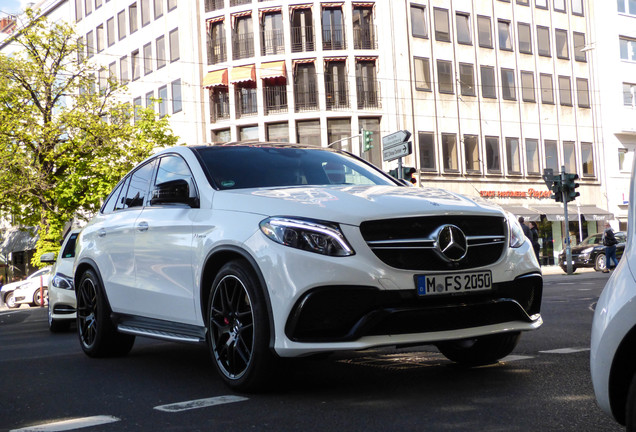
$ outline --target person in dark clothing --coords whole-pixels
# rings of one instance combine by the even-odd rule
[[[603,244],[605,247],[605,268],[603,271],[604,273],[608,273],[610,268],[612,268],[611,264],[612,260],[614,263],[614,267],[618,265],[618,261],[616,257],[616,246],[618,242],[616,238],[609,222],[605,222],[605,228],[603,236]]]
[[[530,236],[531,241],[537,260],[540,265],[540,249],[538,228],[537,224],[535,222],[531,221],[530,223],[529,221],[530,228],[531,238]]]
[[[532,239],[530,229],[525,223],[525,221],[523,217],[519,217],[518,220],[526,237],[530,240],[532,241]]]

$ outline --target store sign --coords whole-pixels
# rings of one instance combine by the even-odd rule
[[[526,191],[479,191],[480,197],[485,198],[536,198],[541,199],[550,198],[552,193],[550,190],[536,190],[531,188]]]

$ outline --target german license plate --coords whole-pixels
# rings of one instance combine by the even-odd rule
[[[419,296],[441,295],[448,294],[465,293],[488,290],[492,289],[492,278],[491,271],[487,270],[488,271],[457,273],[451,274],[421,275],[416,276],[417,292]]]

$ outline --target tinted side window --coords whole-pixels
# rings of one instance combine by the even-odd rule
[[[119,193],[118,193],[116,197],[114,211],[124,209],[128,207],[126,203],[126,195],[130,182],[130,176],[128,176],[122,183],[121,189]]]
[[[190,197],[193,198],[197,196],[195,184],[190,170],[186,162],[181,157],[172,155],[164,157],[159,160],[159,166],[157,172],[156,179],[154,184],[157,185],[176,180],[183,180],[187,181],[189,187]]]
[[[142,206],[144,205],[149,190],[149,186],[154,167],[154,162],[151,162],[137,169],[130,177],[130,183],[125,198],[125,204],[127,208]]]
[[[115,210],[115,206],[122,189],[125,182],[121,182],[111,193],[102,207],[101,212],[105,214],[111,213]]]
[[[69,239],[62,253],[62,258],[71,258],[75,256],[75,246],[78,233],[74,233],[72,234],[71,234]]]

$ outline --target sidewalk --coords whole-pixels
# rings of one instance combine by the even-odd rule
[[[561,266],[553,265],[551,266],[542,266],[541,268],[543,275],[568,275],[559,267]],[[595,273],[594,268],[577,268],[573,274],[575,275],[581,273],[586,273],[590,272]]]

